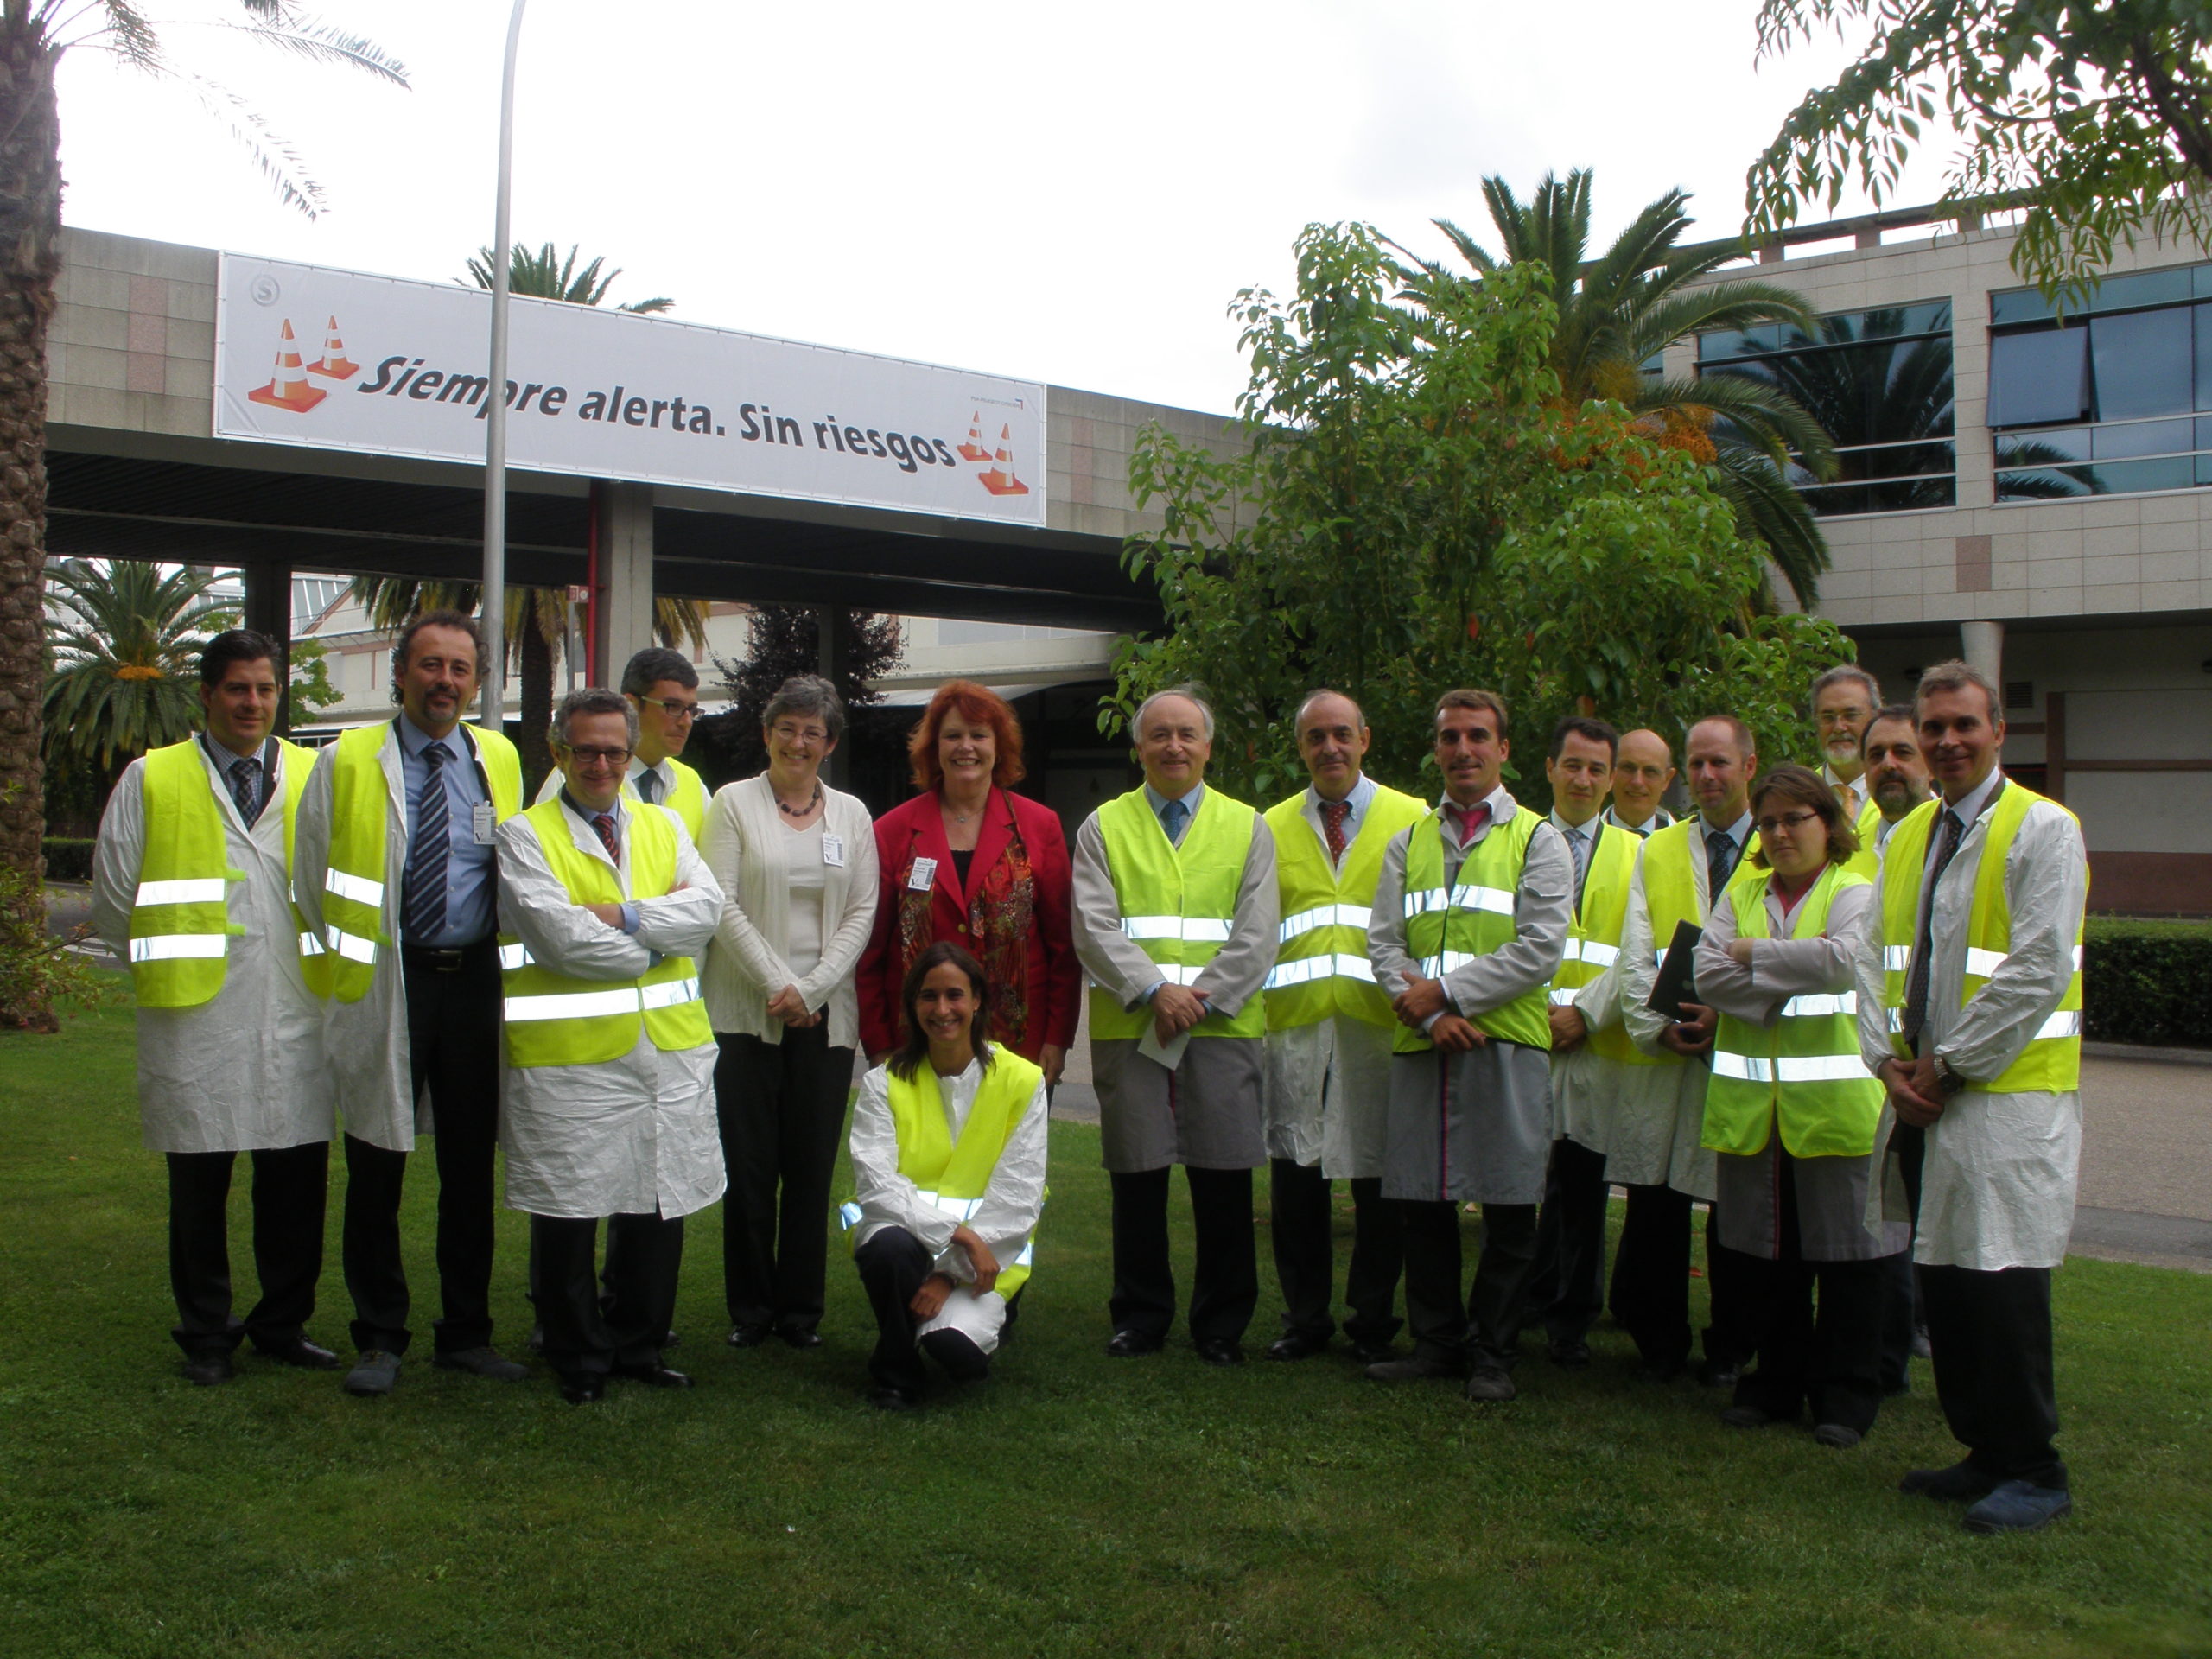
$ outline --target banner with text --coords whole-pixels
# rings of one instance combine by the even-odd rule
[[[1040,385],[583,306],[518,297],[512,302],[507,403],[509,464],[521,469],[715,489],[1037,525],[1045,524],[1045,391]],[[224,254],[219,280],[214,429],[221,437],[479,463],[485,458],[490,295],[480,290]]]

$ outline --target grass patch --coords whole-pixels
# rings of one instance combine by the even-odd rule
[[[2058,1276],[2060,1389],[2081,1513],[2035,1539],[1972,1540],[1948,1510],[1894,1492],[1898,1471],[1955,1457],[1923,1372],[1856,1452],[1826,1452],[1802,1432],[1729,1433],[1708,1394],[1635,1385],[1624,1336],[1601,1329],[1591,1371],[1562,1375],[1532,1353],[1517,1403],[1475,1410],[1442,1385],[1387,1390],[1359,1380],[1344,1356],[1217,1371],[1182,1348],[1136,1363],[1105,1358],[1106,1193],[1095,1130],[1054,1125],[1052,1207],[1022,1323],[988,1388],[902,1418],[874,1413],[859,1393],[872,1331],[855,1274],[834,1261],[824,1349],[731,1351],[721,1344],[718,1211],[691,1225],[676,1357],[702,1385],[682,1396],[620,1387],[599,1408],[565,1407],[545,1376],[508,1389],[429,1368],[427,1316],[395,1398],[354,1402],[334,1382],[245,1359],[238,1383],[208,1391],[182,1382],[169,1339],[160,1161],[137,1147],[130,1016],[113,1009],[75,1021],[60,1038],[0,1038],[0,1186],[10,1220],[0,1360],[0,1652],[164,1659],[599,1652],[649,1656],[1196,1654],[1760,1656],[2172,1655],[2212,1652],[2210,1277],[2083,1260]],[[503,1211],[494,1305],[511,1350],[526,1329],[522,1219]],[[417,1162],[406,1222],[411,1281],[434,1300],[429,1160]],[[318,1336],[343,1345],[336,1192]],[[232,1211],[241,1306],[251,1299],[243,1191]]]

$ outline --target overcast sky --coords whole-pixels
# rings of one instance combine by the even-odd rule
[[[983,1],[765,6],[696,0],[533,0],[524,25],[517,132],[516,237],[581,245],[624,268],[613,300],[667,293],[688,320],[1224,412],[1245,381],[1225,304],[1245,284],[1288,285],[1291,242],[1306,222],[1361,218],[1424,251],[1444,252],[1430,218],[1487,229],[1478,181],[1502,172],[1524,196],[1546,168],[1594,168],[1600,239],[1668,187],[1693,189],[1703,236],[1740,227],[1745,168],[1806,87],[1844,60],[1831,45],[1753,67],[1755,0],[1642,0],[1231,5],[1211,0],[1126,0],[1113,8]],[[235,88],[299,149],[332,200],[316,222],[280,206],[235,142],[189,92],[74,52],[61,70],[66,221],[75,226],[407,276],[451,278],[490,237],[503,0],[331,0],[321,16],[372,36],[408,67],[412,92],[272,54],[207,28],[170,27],[176,59]],[[1941,187],[1940,157],[1908,181],[1904,201],[1930,200]],[[178,0],[180,16],[232,17],[223,0]]]

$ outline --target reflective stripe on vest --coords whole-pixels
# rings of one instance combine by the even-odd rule
[[[1918,925],[1931,834],[1943,803],[1933,799],[1919,806],[1892,830],[1883,855],[1880,891],[1885,996],[1888,1027],[1899,1058],[1910,1057],[1903,1030],[1903,1013]],[[1983,817],[1986,831],[1970,902],[1960,1005],[1963,1008],[2004,965],[2010,954],[2011,920],[2004,880],[2011,846],[2031,808],[2049,799],[2009,779]],[[2013,1063],[1996,1079],[1967,1081],[1967,1090],[1980,1092],[2069,1092],[2079,1088],[2082,994],[2082,918],[2076,916],[2071,977],[2056,1011],[2042,1023]]]
[[[1553,1007],[1573,1006],[1579,992],[1617,963],[1624,928],[1629,890],[1643,841],[1633,832],[1607,824],[1599,833],[1577,906],[1573,912],[1560,967],[1554,976],[1548,999]],[[1620,1065],[1649,1065],[1656,1063],[1637,1047],[1618,1020],[1587,1034],[1587,1046],[1592,1052]]]
[[[1705,1104],[1702,1145],[1716,1152],[1748,1156],[1764,1151],[1778,1122],[1783,1146],[1793,1157],[1862,1156],[1871,1153],[1884,1097],[1883,1086],[1868,1073],[1860,1053],[1854,992],[1796,995],[1783,1003],[1772,1027],[1760,1027],[1724,1012],[1719,1020]],[[1830,864],[1799,903],[1790,930],[1794,940],[1818,939],[1826,933],[1835,894],[1847,888],[1866,885],[1865,878]],[[1772,873],[1760,870],[1742,885],[1730,883],[1740,938],[1761,941],[1770,937],[1766,904]]]
[[[1141,945],[1163,980],[1183,986],[1193,983],[1230,937],[1240,886],[1258,817],[1253,809],[1208,786],[1179,845],[1170,844],[1142,787],[1101,805],[1096,815],[1126,936]],[[1090,1028],[1094,1039],[1137,1039],[1153,1024],[1150,1008],[1123,1009],[1116,998],[1094,985],[1090,1001]],[[1217,1014],[1204,1019],[1191,1033],[1196,1038],[1259,1037],[1265,1031],[1264,998],[1255,994],[1232,1020]]]
[[[520,941],[506,937],[499,941],[508,1063],[517,1067],[595,1064],[619,1058],[636,1046],[641,1029],[662,1050],[696,1049],[713,1041],[695,967],[690,957],[667,956],[636,980],[608,982],[571,977],[538,963]],[[620,903],[625,896],[614,869],[575,845],[567,810],[557,799],[536,805],[524,816],[544,855],[549,868],[575,904]],[[638,804],[629,810],[625,844],[634,896],[657,898],[677,885],[677,819],[668,809]]]
[[[1385,1030],[1396,1023],[1388,999],[1377,987],[1367,950],[1367,930],[1388,845],[1395,834],[1427,816],[1427,804],[1413,796],[1377,785],[1360,817],[1359,827],[1338,864],[1332,865],[1321,836],[1304,815],[1305,791],[1278,803],[1265,814],[1276,849],[1278,897],[1282,914],[1276,963],[1264,984],[1268,1028],[1290,1029],[1343,1014]]]
[[[1526,807],[1517,807],[1512,817],[1492,827],[1464,856],[1458,881],[1447,888],[1444,879],[1443,812],[1439,806],[1409,830],[1406,855],[1405,941],[1424,978],[1438,978],[1503,948],[1516,938],[1515,899],[1530,842],[1542,818]],[[1490,1037],[1549,1050],[1548,987],[1536,986],[1501,1007],[1470,1016],[1471,1024]],[[1400,1024],[1393,1033],[1394,1052],[1422,1052],[1433,1046],[1426,1035]]]
[[[330,951],[312,985],[343,1002],[356,1001],[367,994],[385,948],[394,943],[398,925],[396,903],[387,906],[387,862],[393,798],[382,761],[385,745],[399,742],[396,721],[348,730],[330,748],[322,764],[333,767],[329,847],[322,903],[325,944]],[[503,734],[462,725],[461,744],[481,765],[497,823],[514,815],[521,804],[522,782],[518,752]],[[453,833],[467,833],[457,822]]]
[[[1655,832],[1642,843],[1640,863],[1647,913],[1650,921],[1656,966],[1662,968],[1678,925],[1685,921],[1701,927],[1708,918],[1711,894],[1705,908],[1698,904],[1696,872],[1707,868],[1702,817],[1693,815]],[[1733,891],[1758,873],[1751,860],[1759,840],[1754,829],[1746,842],[1726,889]],[[1657,1054],[1637,1054],[1646,1064],[1681,1065],[1688,1063],[1685,1058],[1662,1048]]]
[[[129,921],[129,957],[134,993],[140,1007],[189,1008],[213,1001],[226,982],[229,939],[246,930],[228,917],[228,889],[246,879],[244,872],[230,867],[226,818],[199,739],[194,738],[148,753],[141,770],[143,836],[139,875]],[[264,808],[282,812],[286,874],[290,876],[297,804],[315,764],[313,752],[279,739],[276,743],[282,792]],[[304,925],[295,911],[288,937],[301,955]]]

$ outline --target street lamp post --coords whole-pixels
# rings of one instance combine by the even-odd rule
[[[519,35],[527,0],[514,0],[505,43],[500,108],[493,253],[484,518],[481,615],[486,659],[482,667],[480,724],[491,732],[502,730],[504,709],[505,548],[505,471],[509,304],[512,270],[511,207],[513,112]]]

